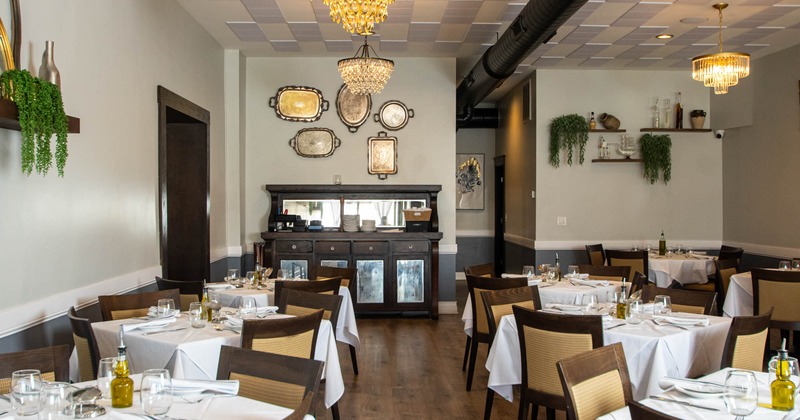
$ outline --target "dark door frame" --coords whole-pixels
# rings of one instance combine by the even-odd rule
[[[494,157],[495,175],[495,189],[494,239],[494,258],[495,272],[500,273],[505,272],[505,242],[504,238],[505,224],[505,184],[504,180],[505,174],[505,155]]]

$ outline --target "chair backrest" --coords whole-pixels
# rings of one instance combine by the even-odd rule
[[[643,288],[642,299],[645,303],[652,302],[657,295],[666,295],[670,297],[671,304],[673,312],[680,312],[709,315],[716,299],[716,293],[712,292],[688,290],[669,288],[660,288],[652,284],[648,284]]]
[[[489,331],[488,320],[480,292],[488,290],[496,290],[527,286],[527,278],[523,277],[505,278],[482,277],[471,275],[466,275],[467,281],[468,293],[471,298],[471,307],[473,314],[473,336],[478,335],[488,340],[490,332]]]
[[[642,289],[647,285],[648,281],[646,276],[640,272],[635,272],[632,280],[630,284],[629,293],[628,295],[631,296],[635,293],[644,290]]]
[[[734,247],[722,245],[718,255],[718,260],[733,259],[736,261],[737,270],[739,269],[742,257],[744,252],[743,248],[738,247]]]
[[[283,291],[278,307],[278,312],[290,315],[300,316],[309,314],[319,309],[323,309],[323,319],[329,320],[335,329],[338,321],[341,304],[343,297],[337,294],[333,295],[315,293],[292,289],[287,289]]]
[[[592,315],[580,316],[556,314],[539,311],[534,311],[517,306],[512,306],[518,330],[522,363],[522,390],[532,390],[534,394],[532,403],[535,405],[546,404],[549,408],[566,409],[566,403],[556,365],[558,361],[603,346],[603,332],[602,317]]]
[[[631,266],[631,272],[640,272],[646,275],[649,273],[648,250],[636,251],[606,250],[606,256],[608,261],[608,265],[613,266]]]
[[[357,270],[355,267],[351,268],[334,267],[326,266],[318,266],[316,270],[316,280],[323,280],[335,277],[341,277],[341,286],[347,287],[349,288],[351,281],[355,281],[357,274]]]
[[[250,319],[244,320],[242,331],[242,348],[303,358],[313,358],[317,337],[324,310],[320,309],[305,315],[284,318]]]
[[[331,294],[335,295],[339,293],[341,282],[341,278],[339,277],[327,278],[329,279],[311,281],[297,280],[276,280],[274,290],[274,302],[280,302],[281,296],[283,289],[292,289],[305,291],[313,293]]]
[[[629,401],[628,406],[630,414],[632,420],[681,420],[680,418],[671,416],[651,408],[639,402],[633,401]]]
[[[50,381],[69,382],[69,348],[66,344],[57,346],[49,347],[10,353],[0,354],[0,394],[10,394],[11,376],[14,371],[26,369],[35,369],[41,372],[43,380]]]
[[[800,329],[800,290],[800,271],[788,271],[764,269],[751,269],[753,292],[754,314],[758,315],[766,312],[772,307],[771,325],[776,326],[776,323],[783,323],[779,328],[790,329]]]
[[[155,279],[159,290],[168,290],[176,288],[180,290],[180,307],[181,311],[188,311],[190,303],[201,301],[204,283],[202,280],[172,280],[156,276]]]
[[[220,350],[220,355],[217,372],[217,380],[239,380],[239,390],[238,395],[248,398],[288,408],[298,411],[305,409],[308,414],[307,403],[309,407],[314,407],[314,396],[318,394],[319,385],[323,369],[323,362],[307,358],[300,358],[277,354],[261,352],[223,345]],[[303,401],[311,394],[311,402]]]
[[[465,275],[470,275],[480,277],[495,277],[496,275],[494,265],[493,263],[488,263],[484,264],[464,267],[464,271]]]
[[[563,390],[566,400],[566,407],[567,417],[572,420],[595,419],[600,416],[626,406],[628,402],[633,400],[630,380],[623,348],[621,343],[615,343],[608,346],[602,347],[561,360],[557,364]]]
[[[722,356],[721,369],[728,367],[747,370],[762,371],[764,363],[763,359],[767,340],[769,335],[769,326],[772,310],[763,314],[752,316],[738,316],[733,318],[728,334]]]
[[[606,253],[604,249],[602,244],[595,244],[591,245],[584,245],[589,259],[590,265],[600,266],[605,265],[606,261]]]
[[[315,406],[316,396],[316,392],[308,392],[301,402],[299,406],[291,413],[282,420],[305,420],[308,414],[312,414],[313,407]]]
[[[146,316],[150,307],[157,305],[159,299],[172,298],[177,306],[180,301],[180,293],[179,289],[171,289],[160,291],[139,293],[135,294],[115,295],[106,295],[98,297],[102,316],[104,321],[124,319],[135,317]]]
[[[514,288],[495,290],[481,291],[481,296],[488,321],[489,333],[492,340],[495,335],[502,317],[513,313],[512,306],[516,305],[533,310],[537,310],[542,309],[542,305],[538,287],[534,286],[526,286]]]
[[[99,360],[99,351],[95,337],[89,319],[79,317],[76,310],[73,305],[68,311],[68,317],[72,326],[75,349],[78,358],[81,382],[94,380],[97,376],[97,371]]]
[[[733,258],[721,259],[714,261],[715,265],[715,280],[717,284],[718,290],[723,296],[727,296],[727,292],[730,282],[731,276],[738,273],[738,264],[737,260]]]
[[[614,266],[592,265],[579,265],[579,273],[584,274],[589,274],[590,279],[600,280],[623,281],[623,277],[627,282],[631,279],[630,274],[631,270],[631,266]]]

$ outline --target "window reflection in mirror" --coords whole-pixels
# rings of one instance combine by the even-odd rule
[[[377,228],[399,228],[405,226],[403,210],[418,207],[426,207],[426,199],[397,199],[375,200],[365,199],[361,200],[355,199],[347,199],[344,204],[344,215],[358,214],[361,220],[375,220]],[[307,200],[288,200],[283,200],[283,207],[290,214],[295,214],[306,220],[320,220],[325,228],[338,228],[340,224],[340,201],[335,199]]]

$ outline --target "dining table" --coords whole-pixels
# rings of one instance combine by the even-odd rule
[[[221,345],[241,347],[241,334],[227,327],[219,331],[208,324],[203,328],[194,328],[189,325],[188,317],[182,313],[177,321],[160,330],[152,331],[143,331],[136,329],[125,334],[125,341],[130,368],[133,373],[140,373],[147,369],[156,368],[165,368],[170,370],[173,378],[182,379],[215,380]],[[327,320],[322,320],[316,342],[314,359],[324,362],[323,372],[326,407],[330,407],[341,398],[344,392],[344,386],[338,353],[331,323]],[[116,357],[118,349],[120,325],[144,321],[140,319],[128,319],[91,323],[101,357]],[[288,317],[292,315],[270,314],[265,319]],[[223,308],[223,312],[233,313],[232,308]]]
[[[657,325],[651,317],[636,325],[620,320],[607,320],[603,334],[603,345],[621,343],[626,357],[634,397],[637,401],[659,390],[658,380],[665,376],[684,378],[698,376],[718,370],[721,364],[722,352],[731,322],[731,318],[708,316],[708,326],[680,327],[673,325]],[[509,401],[513,401],[512,387],[521,383],[521,364],[519,338],[514,315],[507,315],[502,317],[488,355],[485,367],[489,372],[488,387]]]
[[[742,316],[752,316],[754,312],[752,277],[750,272],[745,272],[731,275],[727,292],[725,296],[723,308],[723,314],[729,317]]]
[[[665,255],[660,255],[656,253],[650,253],[648,257],[649,273],[649,281],[662,288],[667,288],[675,280],[683,285],[692,284],[700,284],[709,282],[707,277],[715,274],[715,265],[714,261],[716,257],[693,252],[694,253],[672,253]]]

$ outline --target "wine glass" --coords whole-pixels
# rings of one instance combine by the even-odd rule
[[[522,274],[527,276],[527,277],[530,281],[535,274],[534,266],[526,265],[522,267]]]
[[[228,283],[235,286],[238,284],[239,280],[239,269],[228,269],[226,278],[225,279]]]
[[[163,415],[168,412],[173,402],[171,378],[169,370],[165,369],[148,369],[142,374],[140,395],[141,399],[142,408],[145,414],[152,416],[157,415]]]
[[[738,370],[730,370],[727,375],[725,382],[725,391],[723,398],[729,414],[736,416],[737,420],[752,414],[756,407],[758,402],[758,385],[754,373],[750,371]]]
[[[102,398],[109,399],[111,398],[110,389],[110,384],[115,375],[116,361],[116,357],[107,357],[100,360],[98,364],[97,382],[97,386],[100,390],[102,394]]]
[[[666,295],[657,295],[654,299],[654,315],[658,316],[662,316],[671,314],[671,300],[670,296]]]
[[[791,262],[790,261],[784,260],[785,261],[780,261],[778,267],[779,270],[789,270],[791,266]]]
[[[789,366],[790,379],[794,382],[796,386],[800,386],[800,364],[799,366],[797,358],[792,357],[788,357],[787,359]],[[776,378],[776,372],[777,368],[778,356],[773,356],[768,364],[768,368],[769,376],[768,383],[772,383]]]
[[[588,314],[592,314],[596,313],[597,305],[597,296],[593,294],[585,294],[580,296],[580,304],[583,313]]]
[[[157,305],[157,309],[158,307],[157,313],[158,317],[166,317],[171,316],[175,314],[175,303],[173,299],[169,298],[159,299]]]
[[[539,270],[541,275],[546,276],[547,274],[548,269],[550,266],[550,264],[540,264],[539,266]]]
[[[547,283],[553,285],[557,283],[558,281],[558,276],[557,267],[549,266],[547,268]]]
[[[38,413],[41,409],[41,404],[40,399],[43,383],[40,370],[31,369],[13,371],[11,381],[11,401],[13,410],[20,416],[32,415]]]
[[[245,287],[248,288],[256,288],[257,286],[258,280],[258,276],[256,275],[257,271],[248,271],[246,274]]]
[[[41,395],[41,410],[39,413],[39,420],[65,420],[74,418],[73,403],[72,398],[73,394],[72,389],[70,384],[62,382],[48,382],[43,385]]]
[[[569,265],[568,268],[568,276],[572,278],[578,278],[579,276],[579,269],[578,265]]]
[[[256,315],[256,311],[257,305],[254,297],[250,296],[242,296],[239,303],[239,316],[243,319],[252,318]]]

